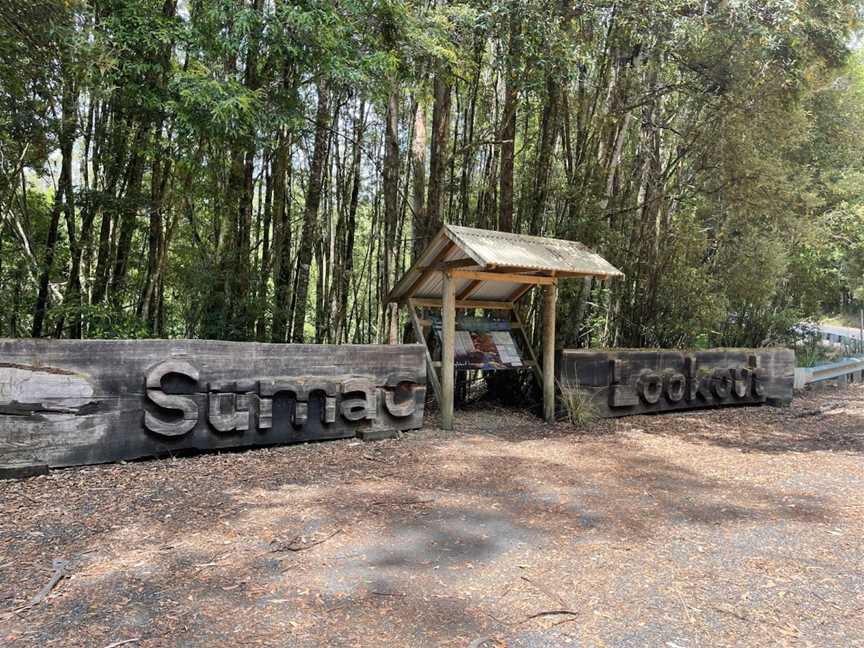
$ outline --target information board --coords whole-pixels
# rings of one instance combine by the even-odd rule
[[[510,321],[465,317],[457,319],[454,349],[455,360],[454,365],[457,370],[475,369],[488,370],[506,370],[524,367],[518,348],[512,335],[512,329]],[[439,341],[442,341],[442,322],[440,317],[433,317],[432,324]]]

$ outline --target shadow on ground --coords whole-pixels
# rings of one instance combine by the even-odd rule
[[[331,645],[467,645],[485,637],[507,637],[512,645],[560,645],[567,639],[596,637],[610,645],[659,645],[716,636],[777,631],[752,620],[755,611],[720,610],[701,631],[693,623],[695,612],[680,601],[716,590],[731,598],[756,585],[772,559],[820,560],[822,578],[858,578],[854,569],[829,570],[828,546],[837,538],[836,557],[862,548],[835,529],[849,517],[818,481],[849,466],[836,462],[802,473],[803,464],[778,463],[769,455],[819,451],[821,416],[836,416],[833,439],[848,438],[844,452],[861,452],[859,394],[843,404],[824,398],[787,410],[724,411],[602,422],[591,435],[504,414],[491,422],[482,413],[464,417],[465,432],[452,436],[431,432],[380,444],[341,442],[66,471],[0,488],[0,574],[6,580],[0,638],[8,646],[99,645],[135,638],[138,646]],[[799,574],[805,567],[786,568],[786,599],[750,594],[746,605],[794,618]],[[73,559],[71,573],[46,604],[15,612],[47,579],[52,558]],[[837,598],[818,610],[825,619],[849,602]],[[848,480],[854,496],[863,496],[860,480]]]
[[[776,408],[768,406],[730,410],[710,410],[677,414],[668,416],[634,417],[626,420],[652,434],[667,435],[693,442],[702,442],[746,452],[779,453],[836,452],[852,454],[864,454],[864,385],[855,385],[845,389],[823,388],[818,391],[799,394],[791,407]],[[676,425],[669,425],[670,416],[681,420]]]

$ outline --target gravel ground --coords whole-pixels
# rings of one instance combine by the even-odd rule
[[[661,646],[669,648],[746,645],[864,646],[864,385],[842,390],[825,390],[798,398],[790,409],[751,408],[603,421],[584,429],[541,425],[536,419],[503,410],[457,412],[458,433],[447,434],[432,428],[395,440],[369,444],[346,441],[65,470],[20,482],[0,482],[0,645],[7,646],[468,646]],[[54,560],[68,561],[61,579],[41,603],[30,603],[51,578]]]

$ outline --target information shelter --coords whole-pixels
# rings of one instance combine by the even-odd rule
[[[607,261],[579,242],[449,225],[445,225],[438,233],[413,265],[401,278],[388,296],[388,301],[407,307],[417,338],[425,343],[427,330],[432,327],[441,337],[441,362],[434,362],[428,344],[426,350],[427,373],[440,405],[442,428],[452,430],[453,418],[455,370],[470,368],[492,370],[514,369],[528,366],[533,370],[543,388],[544,418],[550,423],[555,417],[555,318],[558,280],[573,277],[595,277],[604,280],[624,275]],[[514,305],[537,285],[543,288],[542,364],[538,362]],[[486,330],[472,330],[469,318],[463,318],[457,331],[457,310],[501,311],[503,317],[477,325]],[[512,337],[520,334],[530,357],[521,358]],[[417,313],[419,308],[440,309],[440,317],[421,318]]]

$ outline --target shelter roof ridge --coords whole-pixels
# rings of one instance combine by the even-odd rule
[[[396,284],[388,297],[389,301],[401,301],[408,298],[439,298],[443,287],[440,273],[433,270],[459,266],[465,268],[452,271],[457,277],[457,294],[463,299],[494,301],[512,301],[525,293],[519,288],[524,282],[524,277],[516,277],[514,273],[536,273],[539,281],[539,276],[582,276],[606,279],[623,275],[620,271],[599,255],[580,242],[522,234],[481,229],[448,224],[441,228],[414,264]],[[476,270],[495,273],[481,276],[477,272],[469,270],[471,260],[476,261]]]

